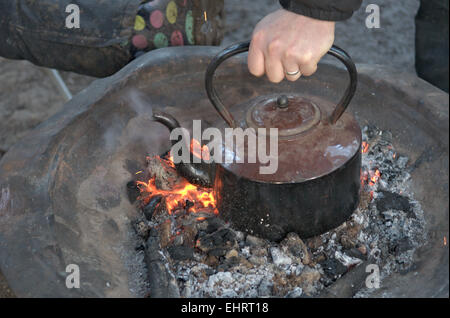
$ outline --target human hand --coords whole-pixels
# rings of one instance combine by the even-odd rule
[[[290,12],[284,9],[280,9],[268,15],[259,22],[254,30],[248,57],[248,65],[250,73],[259,77],[265,74],[271,82],[278,83],[285,78],[291,81],[295,81],[302,75],[309,76],[315,73],[319,61],[328,51],[331,47],[334,41],[335,22],[318,20]]]

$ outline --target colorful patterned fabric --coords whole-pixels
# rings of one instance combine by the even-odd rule
[[[172,46],[195,45],[193,7],[192,0],[151,0],[141,5],[137,14],[134,27],[134,33],[131,40],[131,54],[136,57],[143,53],[150,50]]]

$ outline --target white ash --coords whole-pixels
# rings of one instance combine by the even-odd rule
[[[272,258],[273,263],[278,266],[288,266],[292,264],[292,259],[281,251],[279,248],[276,247],[272,247],[268,250],[270,250],[270,254]]]
[[[351,219],[335,229],[319,236],[302,241],[296,234],[290,233],[280,244],[256,238],[234,230],[227,225],[222,226],[235,234],[236,243],[229,245],[223,256],[211,256],[203,249],[195,248],[193,259],[181,261],[171,261],[182,297],[300,297],[317,295],[345,275],[352,275],[352,269],[364,262],[379,264],[382,279],[388,277],[392,272],[407,271],[413,264],[414,251],[425,242],[426,236],[424,215],[419,203],[415,201],[409,188],[410,176],[408,169],[408,158],[395,152],[390,132],[381,131],[374,127],[364,127],[363,132],[363,140],[369,144],[368,150],[362,156],[362,172],[366,178],[361,195],[361,202]],[[370,294],[367,290],[362,289],[355,297],[364,297]],[[205,224],[199,224],[197,228],[205,228]]]

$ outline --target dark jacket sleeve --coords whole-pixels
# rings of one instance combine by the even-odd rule
[[[141,0],[38,0],[0,0],[0,56],[12,59],[26,59],[37,65],[85,74],[98,77],[111,75],[129,62],[131,58],[129,51],[129,40],[132,34],[135,18]],[[70,12],[66,14],[66,7],[70,4],[77,4],[80,9],[80,28],[70,29],[66,27],[66,19]]]
[[[316,19],[330,21],[338,21],[345,20],[351,17],[354,11],[356,11],[360,6],[363,0],[280,0],[280,3],[284,9],[306,16]]]

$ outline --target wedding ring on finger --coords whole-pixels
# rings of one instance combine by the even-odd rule
[[[300,72],[300,70],[299,70],[292,72],[286,71],[286,75],[289,76],[295,76],[299,74]]]

